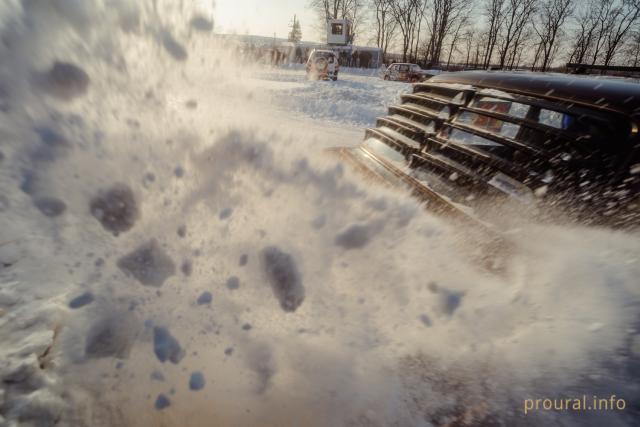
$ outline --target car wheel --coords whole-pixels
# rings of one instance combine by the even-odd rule
[[[332,78],[333,81],[337,81],[337,76],[335,76],[333,77]]]
[[[390,79],[388,75],[385,75],[384,78],[384,80],[389,81],[387,80],[391,80]]]

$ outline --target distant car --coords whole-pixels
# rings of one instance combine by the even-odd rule
[[[400,105],[391,106],[387,117],[377,119],[377,127],[366,131],[365,141],[358,148],[346,147],[333,149],[369,176],[400,187],[406,186],[434,212],[439,212],[451,219],[458,218],[497,230],[526,217],[535,221],[557,221],[640,229],[640,84],[626,79],[599,78],[542,73],[469,71],[441,74],[414,86],[412,93],[402,95]]]
[[[339,67],[338,58],[336,53],[330,50],[324,50],[314,49],[311,53],[307,62],[306,65],[307,78],[315,80],[323,79],[326,80],[330,79],[334,81],[338,80]]]
[[[411,82],[419,82],[425,79],[426,76],[420,66],[416,64],[406,63],[392,63],[385,71],[383,76],[384,80]]]

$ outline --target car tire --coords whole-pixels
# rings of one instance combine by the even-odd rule
[[[387,81],[391,80],[390,79],[388,75],[385,75],[383,79]]]
[[[338,77],[337,79],[337,76],[335,76],[331,78],[333,81],[337,81]]]

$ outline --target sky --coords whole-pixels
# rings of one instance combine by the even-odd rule
[[[289,27],[295,13],[301,25],[303,40],[308,41],[319,41],[318,22],[317,16],[308,5],[310,0],[216,0],[215,7],[215,27],[217,33],[234,33],[267,36],[272,37],[275,33],[277,37],[287,38]]]

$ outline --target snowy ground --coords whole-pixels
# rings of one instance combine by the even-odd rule
[[[193,18],[194,11],[170,1],[140,7],[137,2],[9,1],[0,5],[0,313],[0,426],[255,426],[638,425],[640,237],[607,230],[523,226],[512,233],[517,252],[505,260],[505,273],[495,276],[473,262],[475,249],[446,222],[426,214],[411,198],[366,185],[359,177],[322,151],[324,147],[358,144],[364,131],[409,86],[344,72],[338,82],[306,82],[302,70],[258,68],[233,62],[227,49],[213,45],[205,22]],[[524,399],[602,397],[625,398],[626,410],[574,412],[552,411],[523,412]]]

